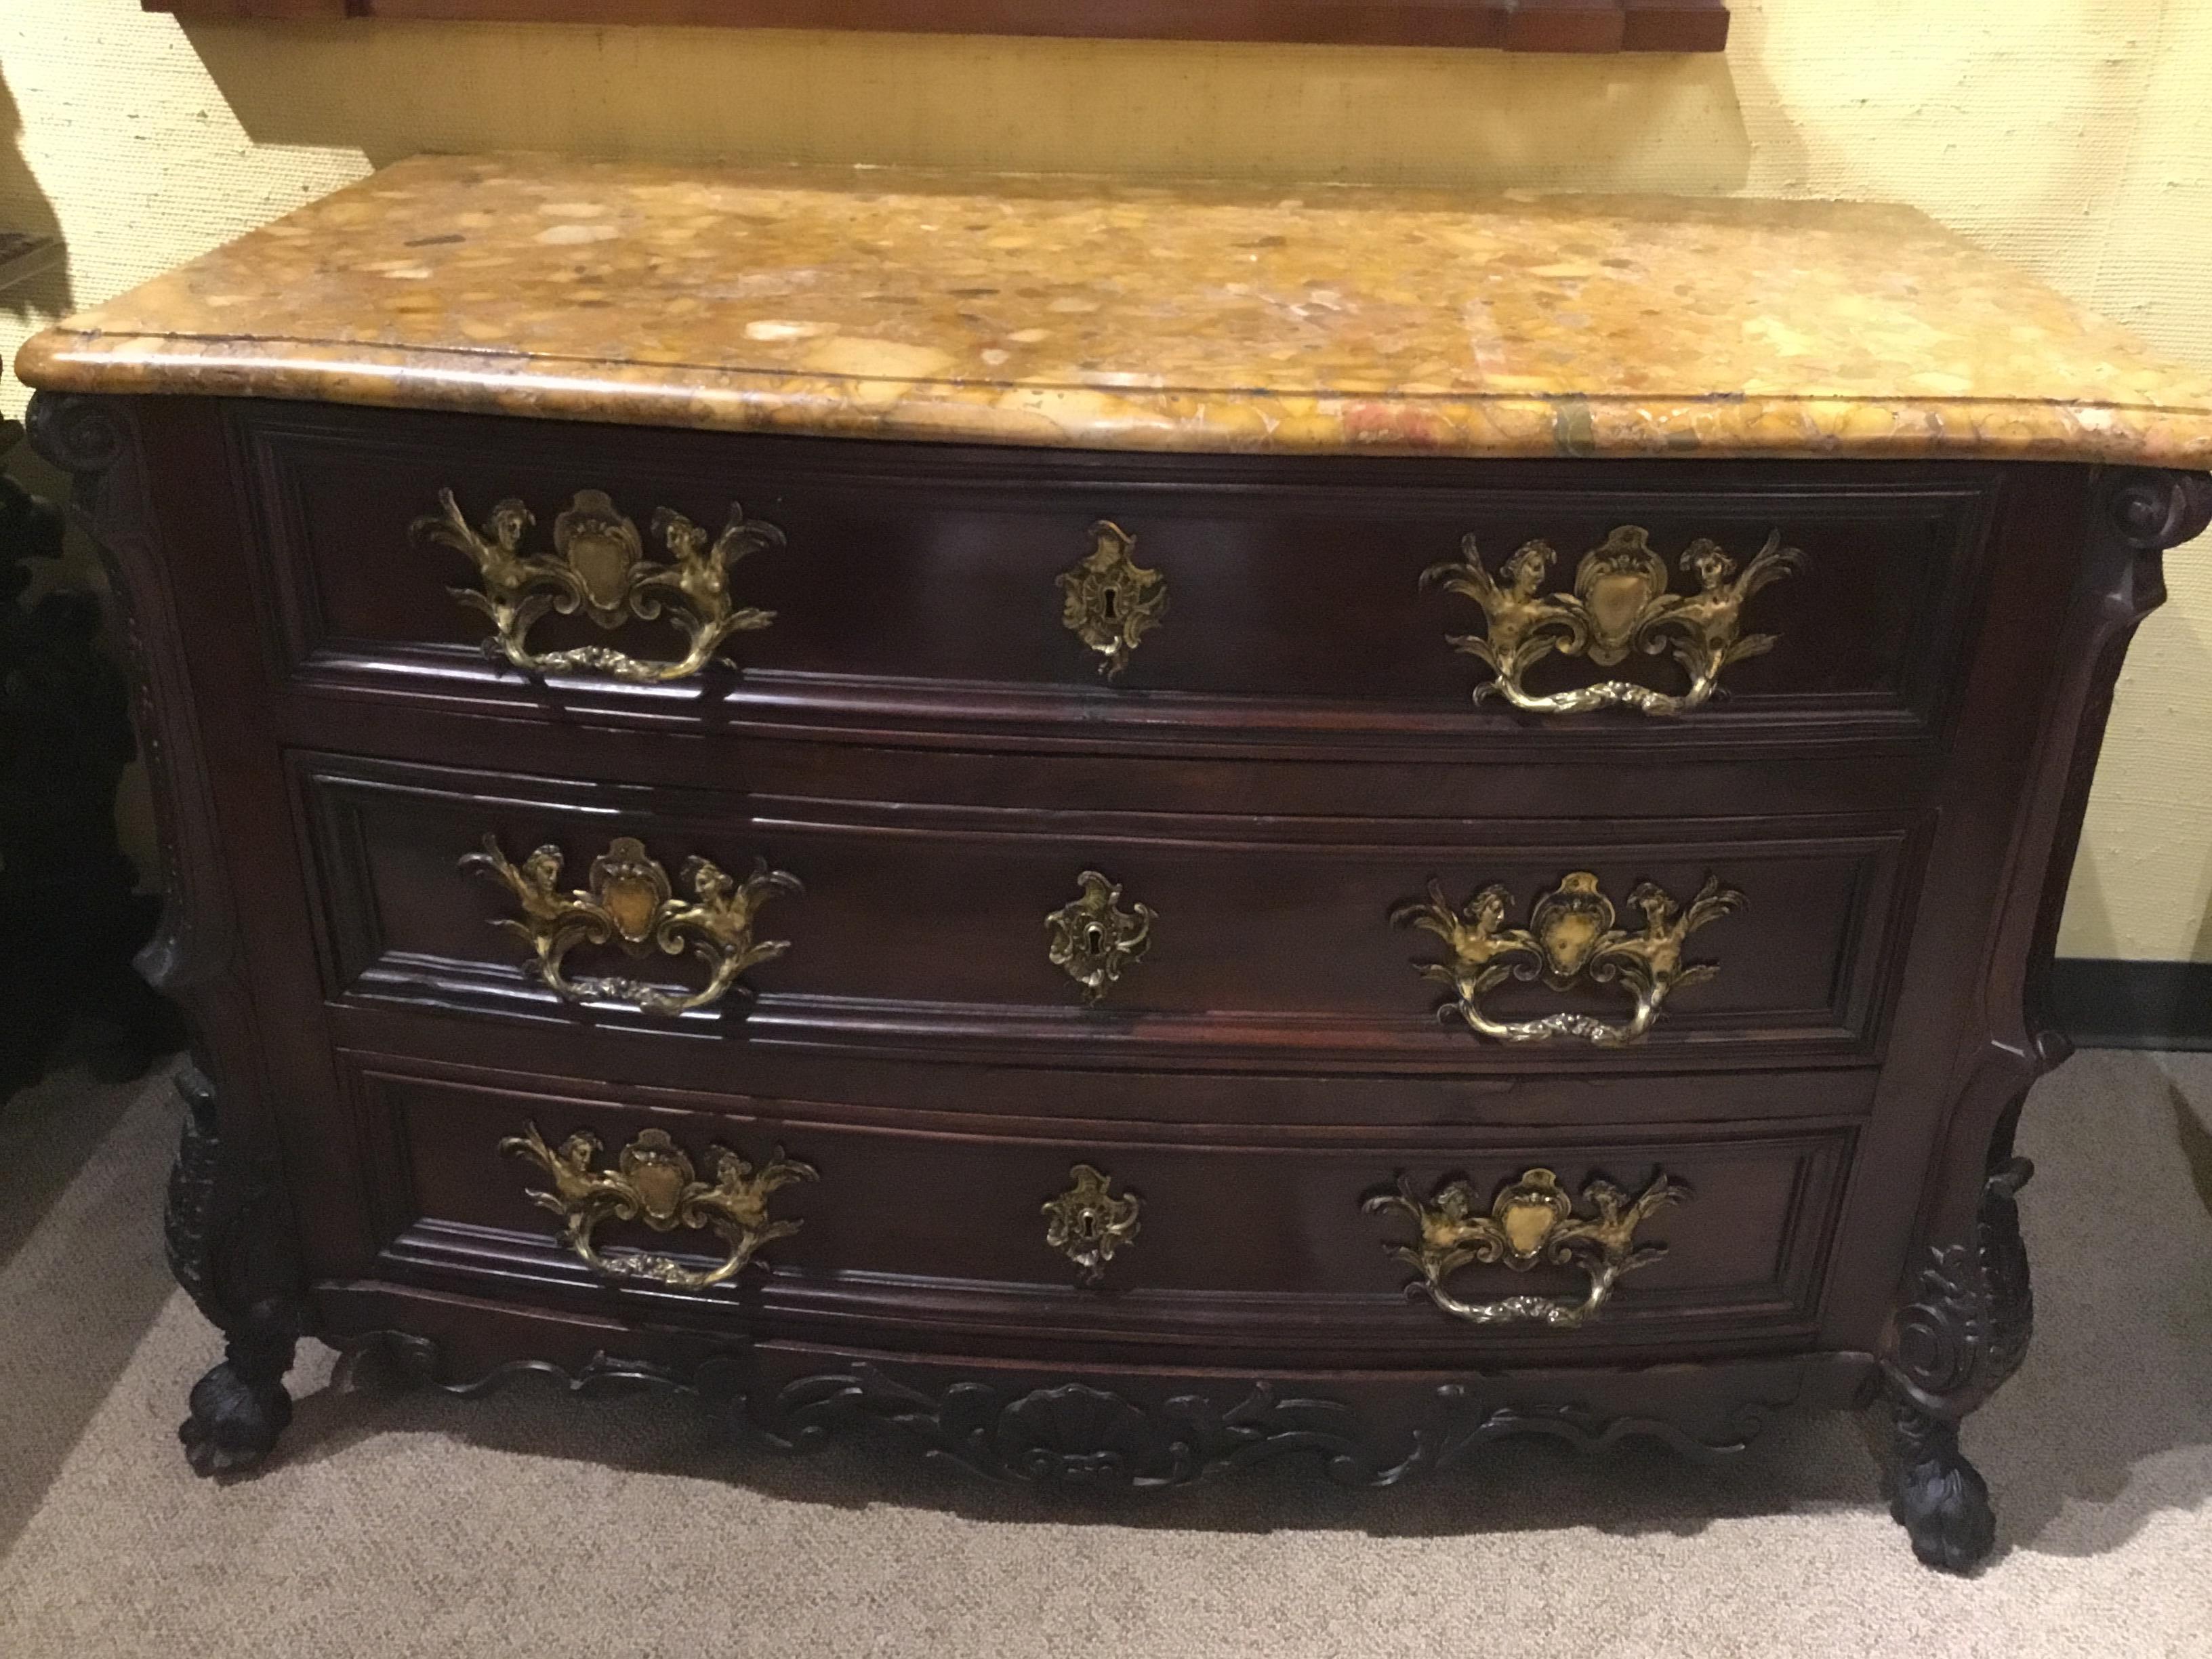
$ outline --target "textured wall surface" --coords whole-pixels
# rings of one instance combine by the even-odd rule
[[[422,149],[540,149],[665,158],[937,163],[953,166],[1894,199],[1916,204],[2199,367],[2212,364],[2212,3],[2179,0],[1737,0],[1734,40],[1725,57],[1535,58],[1495,54],[551,27],[179,25],[125,0],[8,0],[0,9],[0,221],[66,235],[67,273],[0,298],[0,349],[70,305],[92,303],[380,164]],[[2173,603],[2144,629],[2123,689],[2061,944],[2067,954],[2212,960],[2212,542],[2168,556]]]

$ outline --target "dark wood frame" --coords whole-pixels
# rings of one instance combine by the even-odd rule
[[[615,1111],[657,1112],[672,1100],[635,1066],[585,1064],[583,1024],[504,1026],[457,1005],[404,1008],[326,992],[283,752],[341,739],[350,752],[411,764],[478,765],[492,735],[479,714],[353,696],[283,667],[252,568],[255,485],[239,424],[302,415],[193,398],[40,394],[29,422],[39,453],[76,477],[75,511],[110,561],[134,658],[163,838],[164,925],[140,967],[189,1008],[220,1092],[195,1068],[180,1080],[189,1115],[168,1194],[167,1243],[177,1277],[225,1338],[225,1358],[196,1385],[181,1438],[203,1474],[240,1470],[268,1454],[292,1414],[283,1379],[301,1335],[392,1353],[431,1382],[467,1394],[525,1370],[687,1389],[720,1400],[778,1444],[805,1449],[842,1430],[895,1433],[1001,1479],[1083,1486],[1173,1485],[1276,1455],[1321,1455],[1335,1480],[1385,1486],[1505,1433],[1547,1432],[1585,1446],[1653,1434],[1703,1456],[1731,1455],[1778,1408],[1882,1405],[1893,1507],[1923,1561],[1957,1571],[1979,1564],[1996,1540],[1987,1486],[1960,1449],[1960,1426],[2020,1365],[2033,1316],[2015,1198],[2032,1172],[2012,1136],[2028,1087],[2069,1048],[2048,1013],[2051,952],[2113,686],[2135,627],[2165,597],[2159,556],[2212,522],[2212,477],[2045,464],[1990,468],[1989,550],[1946,763],[1928,783],[1943,812],[1872,1111],[1860,1121],[1814,1332],[1702,1336],[1691,1350],[1623,1327],[1621,1343],[1577,1350],[1499,1343],[1441,1370],[1425,1342],[1382,1370],[1360,1343],[1279,1345],[1227,1316],[1171,1349],[1126,1340],[1092,1316],[1043,1337],[1030,1311],[960,1323],[933,1283],[894,1275],[915,1316],[854,1320],[749,1283],[716,1298],[580,1282],[542,1237],[473,1225],[377,1229],[386,1203],[362,1177],[393,1120],[345,1078],[386,1073],[454,1101],[488,1088],[587,1110],[563,1079],[622,1075]],[[460,455],[459,417],[394,411],[328,411],[369,450],[428,439]],[[1642,1149],[1649,1126],[1692,1117],[1648,1097],[1662,1088],[1712,1096],[1714,1072],[1660,1079],[1603,1145]],[[1745,752],[1728,782],[1739,809],[1765,812],[1790,756]],[[1098,458],[1103,477],[1184,485],[1213,458]],[[1785,487],[1806,465],[1663,462],[1686,490],[1742,468]],[[572,757],[608,732],[502,732],[501,763],[531,766],[530,744],[559,739]],[[1383,459],[1237,460],[1252,475],[1364,472]],[[842,1076],[827,1097],[781,1089],[786,1100],[851,1097],[869,1081],[850,1057],[796,1056]],[[1811,736],[1796,759],[1832,769],[1860,738]],[[596,456],[628,439],[612,428],[549,428]],[[1469,1160],[1499,1140],[1474,1121],[1443,1127]],[[1038,755],[1030,799],[1051,799],[1066,757]],[[928,452],[947,476],[1000,460],[949,447]],[[1536,464],[1423,462],[1517,481]],[[1038,450],[1018,458],[1038,474],[1082,461]],[[877,1121],[868,1105],[832,1109],[854,1133]],[[1585,466],[1570,492],[1639,464]],[[1053,1129],[1008,1115],[997,1124],[1015,1137]],[[1776,1133],[1762,1118],[1736,1123],[1746,1143]],[[855,447],[863,466],[896,459],[888,446]],[[623,789],[647,744],[626,742]],[[719,764],[685,748],[683,767]]]
[[[1487,47],[1522,52],[1721,52],[1730,23],[1725,0],[143,0],[145,9],[185,17],[324,21],[358,18],[788,27],[1136,39],[1175,39],[1439,47]]]

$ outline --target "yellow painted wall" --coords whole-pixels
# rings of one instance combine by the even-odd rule
[[[0,350],[63,308],[99,300],[381,163],[421,149],[528,148],[675,159],[782,159],[1498,185],[1889,198],[1913,203],[2199,366],[2212,369],[2212,0],[1736,0],[1735,40],[1725,58],[1525,58],[1497,54],[764,33],[441,25],[181,26],[126,0],[7,0],[0,7],[0,222],[61,229],[70,248],[67,275],[0,299]],[[2144,629],[2123,690],[2061,945],[2069,954],[2212,960],[2212,541],[2168,558],[2174,603]]]

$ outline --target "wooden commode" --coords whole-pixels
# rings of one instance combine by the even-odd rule
[[[2030,1320],[2012,1127],[2028,1085],[2066,1052],[2039,1004],[2086,796],[2124,643],[2160,596],[2160,556],[2212,518],[2212,391],[1910,211],[1878,206],[1182,186],[862,172],[708,173],[509,156],[404,162],[33,340],[20,357],[40,451],[67,470],[127,605],[165,842],[168,921],[143,964],[200,1032],[167,1224],[178,1275],[228,1339],[182,1431],[196,1468],[234,1471],[276,1445],[295,1339],[383,1348],[455,1389],[526,1367],[696,1389],[784,1446],[863,1428],[1012,1480],[1149,1488],[1290,1455],[1344,1482],[1385,1485],[1523,1430],[1592,1445],[1636,1434],[1724,1456],[1784,1407],[1876,1409],[1898,1512],[1923,1559],[1963,1569],[1992,1547],[1992,1513],[1957,1426],[2021,1362]]]

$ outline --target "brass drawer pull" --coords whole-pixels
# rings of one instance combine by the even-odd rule
[[[471,527],[450,489],[439,491],[440,513],[416,520],[410,530],[416,537],[461,552],[476,567],[482,587],[450,589],[458,601],[489,617],[495,631],[483,643],[487,655],[538,674],[589,669],[633,684],[677,681],[699,673],[732,634],[766,629],[774,612],[732,606],[726,582],[730,567],[750,552],[785,544],[784,532],[771,524],[748,520],[734,504],[724,529],[709,546],[706,531],[672,508],[659,508],[652,522],[653,533],[668,548],[667,563],[647,559],[636,526],[601,490],[580,490],[554,521],[552,556],[526,556],[518,550],[534,518],[520,501],[509,498],[495,504],[481,531]],[[526,635],[548,612],[567,617],[580,611],[604,630],[630,622],[665,620],[684,636],[688,648],[677,659],[654,662],[597,644],[541,653],[530,651]]]
[[[1079,897],[1047,915],[1048,962],[1062,969],[1081,988],[1085,1002],[1098,1002],[1130,965],[1141,960],[1149,946],[1156,914],[1147,904],[1137,903],[1132,915],[1119,908],[1122,889],[1097,871],[1085,870],[1079,874]]]
[[[1599,891],[1595,874],[1577,871],[1535,903],[1528,929],[1504,925],[1513,896],[1504,885],[1486,886],[1457,912],[1448,904],[1439,883],[1430,882],[1427,900],[1399,906],[1391,921],[1429,932],[1445,942],[1450,960],[1415,963],[1421,975],[1452,986],[1456,999],[1440,1006],[1439,1018],[1456,1014],[1476,1033],[1505,1042],[1534,1042],[1570,1036],[1602,1047],[1620,1047],[1646,1037],[1671,991],[1711,980],[1718,971],[1717,964],[1683,963],[1680,951],[1688,934],[1741,907],[1744,896],[1710,876],[1686,910],[1655,883],[1638,884],[1628,901],[1644,918],[1640,933],[1617,928],[1614,905]],[[1481,1007],[1485,995],[1508,981],[1541,981],[1558,990],[1577,982],[1619,983],[1634,998],[1634,1016],[1621,1024],[1567,1012],[1519,1021],[1495,1020]]]
[[[1099,657],[1098,670],[1108,681],[1118,680],[1143,635],[1165,617],[1168,602],[1165,579],[1161,571],[1138,566],[1132,558],[1135,538],[1109,520],[1092,525],[1093,551],[1056,579],[1064,596],[1062,623]]]
[[[1440,1187],[1430,1200],[1419,1199],[1402,1176],[1396,1190],[1371,1195],[1361,1206],[1368,1213],[1400,1210],[1414,1219],[1420,1235],[1417,1245],[1386,1245],[1387,1254],[1415,1267],[1420,1277],[1407,1285],[1407,1295],[1426,1294],[1443,1312],[1474,1324],[1537,1322],[1558,1329],[1579,1328],[1603,1309],[1621,1275],[1656,1261],[1665,1255],[1664,1244],[1636,1244],[1635,1231],[1653,1212],[1691,1198],[1691,1190],[1659,1172],[1635,1200],[1605,1180],[1591,1179],[1581,1194],[1582,1215],[1549,1169],[1534,1168],[1500,1189],[1486,1215],[1471,1185],[1462,1179]],[[1520,1295],[1481,1304],[1463,1302],[1444,1289],[1443,1280],[1468,1264],[1501,1265],[1524,1273],[1540,1263],[1582,1270],[1590,1281],[1587,1295],[1579,1301]]]
[[[501,1139],[499,1151],[538,1166],[553,1181],[553,1191],[528,1191],[528,1200],[562,1218],[562,1242],[595,1271],[610,1277],[645,1279],[680,1289],[702,1290],[736,1277],[765,1243],[796,1233],[803,1223],[768,1218],[767,1198],[781,1187],[817,1178],[812,1166],[776,1155],[757,1170],[737,1153],[718,1146],[709,1149],[714,1180],[701,1181],[689,1156],[659,1128],[643,1129],[621,1152],[612,1170],[592,1168],[602,1146],[587,1131],[572,1134],[556,1150],[546,1144],[533,1122],[523,1135]],[[641,1222],[661,1233],[684,1228],[712,1231],[728,1246],[725,1261],[704,1272],[686,1267],[668,1256],[637,1252],[603,1253],[595,1243],[595,1230],[607,1221]]]
[[[1586,553],[1577,565],[1573,592],[1540,592],[1558,554],[1543,540],[1530,541],[1504,562],[1498,580],[1482,565],[1474,536],[1464,538],[1460,557],[1425,570],[1420,586],[1437,585],[1481,606],[1487,622],[1484,635],[1447,635],[1452,647],[1489,665],[1495,678],[1474,689],[1475,702],[1494,695],[1526,711],[1565,714],[1625,706],[1650,715],[1674,715],[1698,708],[1715,696],[1723,668],[1771,649],[1778,635],[1740,634],[1741,610],[1750,597],[1803,562],[1798,550],[1783,546],[1777,530],[1739,574],[1734,561],[1711,539],[1695,539],[1681,556],[1680,566],[1699,581],[1697,594],[1673,593],[1664,561],[1650,547],[1648,531],[1631,525],[1615,529],[1602,545]],[[1670,696],[1626,681],[1611,681],[1544,696],[1528,692],[1522,677],[1547,655],[1583,656],[1601,667],[1620,664],[1632,649],[1647,655],[1670,654],[1690,678],[1686,691]]]
[[[505,857],[495,834],[486,834],[482,851],[463,856],[460,868],[483,872],[502,883],[519,902],[523,916],[494,921],[532,947],[536,975],[558,996],[570,1003],[601,1000],[628,1002],[648,1012],[673,1016],[720,1001],[747,969],[784,955],[789,941],[754,939],[754,913],[770,898],[804,891],[798,878],[757,859],[752,874],[740,884],[707,859],[694,856],[683,866],[682,877],[695,896],[690,902],[675,897],[665,868],[634,837],[617,837],[591,866],[590,890],[556,890],[564,858],[556,846],[541,846],[518,866]],[[563,967],[568,953],[579,944],[603,945],[617,943],[632,957],[644,957],[653,948],[673,957],[689,950],[712,969],[708,983],[697,992],[678,994],[622,976],[568,978]]]
[[[1047,1220],[1046,1245],[1064,1254],[1079,1268],[1079,1282],[1088,1287],[1102,1282],[1107,1264],[1121,1247],[1131,1244],[1139,1231],[1142,1200],[1133,1191],[1116,1197],[1111,1193],[1112,1177],[1086,1164],[1077,1164],[1069,1171],[1071,1188],[1044,1203],[1041,1210]]]

